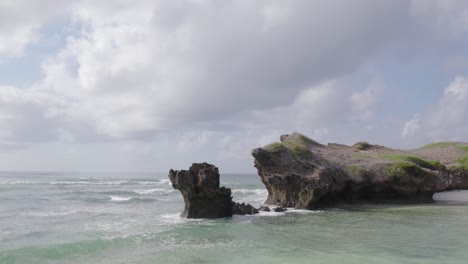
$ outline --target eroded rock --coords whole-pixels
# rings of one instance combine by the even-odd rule
[[[284,207],[277,207],[272,210],[275,212],[284,212],[288,210]]]
[[[258,208],[258,211],[270,212],[271,211],[269,207],[267,206],[262,206]]]
[[[237,204],[232,201],[231,190],[225,187],[220,187],[220,177],[218,168],[212,164],[204,163],[195,163],[187,170],[176,171],[171,169],[168,175],[173,188],[179,190],[183,196],[184,202],[184,210],[181,215],[182,217],[193,218],[218,218],[229,217],[235,214],[253,214],[258,212],[254,207],[248,204]]]
[[[458,189],[468,189],[468,171],[462,162],[468,162],[468,143],[461,143],[430,145],[423,148],[408,151],[396,150],[377,145],[361,142],[352,147],[340,144],[333,144],[323,145],[300,134],[281,135],[281,142],[252,150],[256,169],[268,191],[268,197],[265,203],[286,207],[293,207],[301,209],[311,209],[332,206],[342,203],[363,203],[408,202],[432,202],[432,196],[436,192]]]
[[[206,163],[194,163],[189,170],[184,170],[176,171],[171,169],[169,173],[169,178],[174,189],[178,189],[183,196],[185,205],[184,210],[181,215],[182,217],[193,218],[219,218],[232,216],[232,208],[233,204],[231,194],[231,189],[219,186],[219,172],[216,166]]]
[[[233,206],[232,210],[233,214],[242,215],[250,215],[259,213],[259,212],[256,208],[249,204],[241,203],[235,203]]]

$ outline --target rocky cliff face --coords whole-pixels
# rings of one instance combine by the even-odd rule
[[[336,144],[322,145],[298,133],[280,136],[281,142],[271,144],[262,148],[253,149],[252,154],[255,159],[255,166],[268,191],[268,197],[266,203],[280,206],[311,209],[319,207],[325,207],[343,203],[352,203],[369,202],[373,203],[394,202],[430,202],[435,192],[458,189],[468,189],[468,144],[451,142],[432,144],[422,148],[409,151],[395,150],[377,145],[371,145],[365,142],[360,142],[352,146]]]
[[[185,206],[181,216],[189,218],[218,218],[229,217],[235,214],[253,214],[259,212],[249,204],[240,204],[232,202],[231,192],[230,188],[220,187],[219,172],[216,166],[206,163],[195,163],[187,170],[176,171],[171,169],[169,172],[169,178],[174,189],[178,189],[183,196]]]

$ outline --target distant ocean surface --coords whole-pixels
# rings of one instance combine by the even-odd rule
[[[253,216],[236,216],[231,219],[207,220],[188,220],[178,217],[183,208],[182,195],[171,187],[166,174],[73,173],[9,172],[0,172],[0,264],[101,263],[257,263],[348,263],[454,263],[468,264],[468,205],[457,203],[440,203],[429,205],[362,206],[321,211],[294,210],[284,213],[263,213]],[[259,206],[265,200],[267,193],[257,175],[235,174],[221,174],[222,185],[233,189],[234,200],[247,202]]]

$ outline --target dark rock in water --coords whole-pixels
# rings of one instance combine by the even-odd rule
[[[283,212],[287,211],[287,209],[283,207],[277,207],[272,210],[275,212]]]
[[[176,171],[171,169],[169,173],[169,178],[174,189],[178,189],[183,195],[185,206],[184,210],[181,215],[182,217],[193,218],[219,218],[232,216],[232,208],[233,204],[231,194],[231,189],[219,186],[219,172],[216,166],[206,163],[194,163],[188,171],[184,170]]]
[[[258,214],[259,212],[258,210],[251,205],[250,204],[240,203],[235,203],[233,206],[232,210],[233,214],[242,215],[247,215]]]
[[[270,208],[267,206],[262,206],[257,210],[259,211],[270,212]]]
[[[333,144],[323,145],[300,134],[281,135],[281,142],[252,150],[258,172],[268,191],[268,197],[265,203],[277,205],[283,207],[293,207],[303,209],[310,209],[333,206],[340,204],[364,203],[409,202],[433,202],[432,197],[435,192],[459,189],[468,189],[468,143],[450,142],[431,144],[421,148],[407,151],[390,149],[383,146],[370,144],[366,142],[359,142],[352,147],[340,144]]]
[[[181,216],[189,218],[218,218],[229,217],[235,214],[254,214],[259,212],[254,207],[249,204],[240,204],[232,202],[231,192],[230,188],[220,187],[219,172],[216,166],[206,163],[195,163],[187,170],[176,171],[171,169],[169,172],[169,178],[174,189],[178,189],[183,195],[185,206]]]

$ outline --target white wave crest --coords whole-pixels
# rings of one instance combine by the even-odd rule
[[[160,179],[159,183],[162,184],[166,184],[170,186],[172,185],[169,179]]]
[[[13,185],[30,184],[36,184],[40,182],[26,181],[17,181],[7,180],[5,181],[0,181],[0,185]]]
[[[142,185],[161,185],[161,183],[160,182],[152,181],[140,181],[136,182],[137,184]]]
[[[132,199],[132,197],[124,197],[114,196],[110,196],[110,201],[114,201],[118,202],[123,201],[128,201]]]
[[[49,183],[49,184],[54,185],[122,185],[131,184],[131,182],[127,181],[106,181],[102,182],[86,181],[54,181]]]
[[[79,208],[73,209],[62,208],[55,210],[51,211],[39,212],[32,212],[22,213],[21,215],[25,216],[42,217],[43,217],[65,216],[80,213],[96,213],[96,210],[95,210],[91,208]]]
[[[231,191],[236,201],[249,203],[253,205],[258,205],[262,204],[266,200],[268,193],[269,192],[265,189],[235,189]]]
[[[156,192],[164,192],[168,191],[168,190],[160,188],[156,188],[154,189],[138,190],[133,190],[134,193],[135,191],[135,193],[143,195],[152,194]]]

